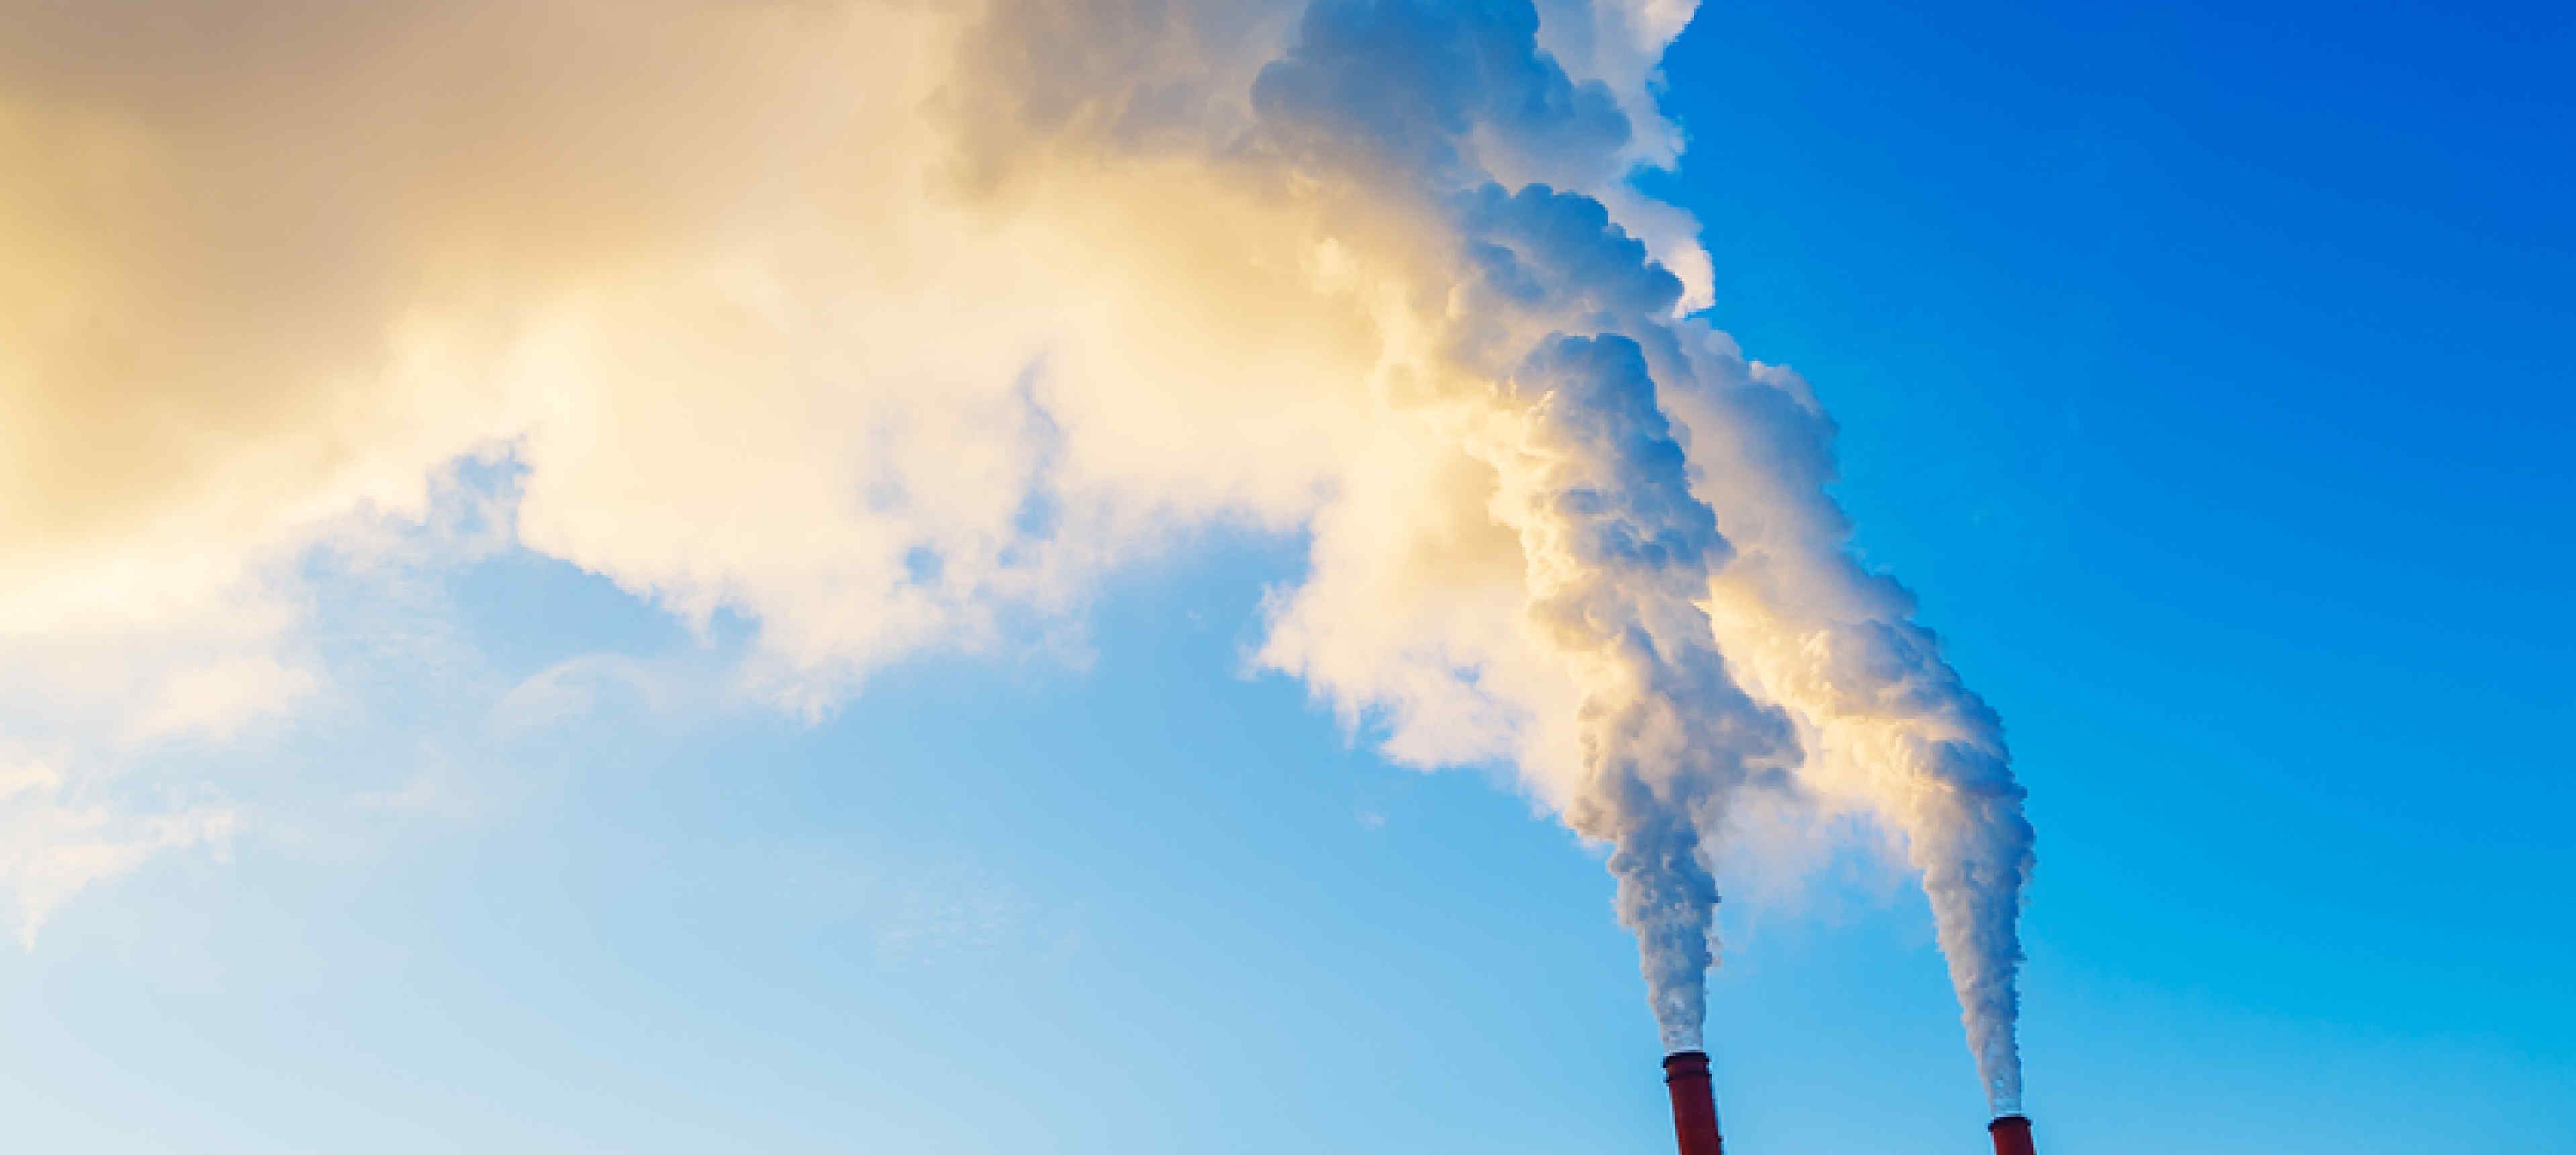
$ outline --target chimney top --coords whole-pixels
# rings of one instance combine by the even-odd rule
[[[1998,1116],[1991,1121],[1988,1128],[1992,1137],[1996,1155],[2035,1155],[2030,1122],[2024,1115],[2014,1113]]]
[[[1709,1070],[1709,1058],[1705,1052],[1692,1050],[1668,1054],[1663,1061],[1673,1112],[1679,1155],[1724,1155]]]

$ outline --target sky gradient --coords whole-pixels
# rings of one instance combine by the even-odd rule
[[[1298,470],[1190,466],[1228,482],[1212,507],[1101,523],[1120,564],[1064,557],[1021,590],[1007,532],[983,555],[962,536],[876,572],[798,497],[805,428],[840,428],[711,339],[614,349],[665,328],[898,335],[913,317],[835,312],[837,232],[758,231],[788,296],[590,293],[570,330],[515,315],[520,289],[609,263],[647,268],[665,235],[741,240],[733,208],[778,209],[767,185],[700,190],[662,152],[760,172],[800,141],[730,138],[723,117],[838,89],[700,89],[599,66],[611,91],[680,109],[648,142],[610,138],[560,174],[509,147],[445,153],[447,167],[314,176],[356,206],[295,247],[188,248],[189,219],[133,244],[271,293],[241,306],[147,309],[182,335],[244,334],[99,410],[28,404],[11,444],[242,413],[200,473],[147,450],[10,474],[13,582],[0,661],[23,949],[0,950],[0,1105],[27,1150],[1652,1151],[1671,1143],[1633,940],[1612,917],[1612,879],[1505,757],[1429,774],[1380,754],[1389,729],[1281,670],[1271,625],[1320,557]],[[1696,218],[1710,325],[1810,382],[1839,427],[1835,484],[1863,563],[1902,576],[1958,672],[2003,716],[2040,844],[2021,931],[2028,1106],[2047,1152],[2549,1150],[2576,1145],[2566,732],[2576,511],[2565,334],[2576,309],[2564,13],[2100,7],[1954,13],[1727,4],[1700,10],[1651,87],[1688,147],[1635,185]],[[1929,909],[1907,866],[1836,826],[1745,857],[1725,884],[1707,1030],[1730,1146],[1750,1151],[1977,1151],[1985,1112]],[[396,359],[441,405],[378,411],[225,387],[203,364],[337,380],[296,328],[336,332],[397,281],[468,318]],[[158,132],[194,73],[177,48],[166,90],[70,65],[19,70],[0,157],[48,147],[49,112],[93,99],[80,133]],[[1316,314],[1295,359],[1235,408],[1171,399],[1149,448],[1243,420],[1338,431],[1341,418],[1275,409],[1303,372],[1340,366],[1334,318]],[[54,629],[84,586],[202,565],[217,592],[143,625]],[[760,419],[555,386],[594,356],[650,383],[716,369]],[[954,433],[870,444],[903,476],[1007,470],[972,409]],[[1250,219],[1166,208],[1171,250],[1110,262],[1074,245],[1037,252],[1141,284]],[[101,301],[181,301],[105,242],[25,266],[99,274]],[[944,292],[1055,238],[1136,224],[1080,214],[936,265]],[[62,192],[126,186],[113,148],[0,217],[27,252]],[[10,366],[10,403],[101,368],[68,343]],[[969,496],[925,516],[1013,531],[1081,514]],[[804,336],[784,346],[813,378],[912,364]],[[518,223],[473,193],[527,163],[554,214]],[[0,61],[82,60],[73,23],[26,20]],[[0,309],[41,337],[60,332],[36,274],[0,279]],[[1121,484],[1164,486],[1081,433],[1133,412],[1057,408]],[[487,28],[416,39],[424,73],[487,54]],[[1688,239],[1648,209],[1612,203],[1690,281]],[[178,161],[222,197],[296,170]],[[474,409],[426,365],[535,385]],[[211,55],[295,45],[251,25],[187,33]],[[999,603],[898,597],[955,580],[980,556]],[[492,108],[553,92],[544,63],[489,81]],[[755,76],[793,26],[707,49]],[[1063,347],[1118,369],[1115,318]],[[577,18],[533,37],[628,44]],[[476,333],[545,335],[484,362]],[[589,468],[602,444],[656,469]],[[778,181],[858,181],[858,161]],[[597,175],[671,174],[645,194]],[[354,467],[310,445],[378,446]],[[1203,269],[1217,295],[1267,291]],[[636,33],[645,60],[694,59]]]

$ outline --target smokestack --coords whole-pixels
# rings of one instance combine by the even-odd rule
[[[1722,1143],[1713,1095],[1708,1056],[1703,1052],[1694,1050],[1672,1053],[1663,1060],[1672,1105],[1679,1155],[1722,1155]],[[2025,1139],[2021,1155],[2029,1155]]]
[[[2030,1122],[2026,1117],[2018,1114],[2008,1114],[1996,1118],[1988,1125],[1996,1155],[2035,1155]]]

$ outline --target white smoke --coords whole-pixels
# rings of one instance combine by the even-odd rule
[[[1932,902],[1939,937],[1991,1104],[1998,1113],[2019,1110],[2021,1079],[2016,1034],[2020,899],[2033,865],[2033,838],[1996,714],[1945,664],[1933,633],[1913,621],[1913,600],[1894,579],[1864,570],[1844,548],[1848,522],[1824,490],[1832,478],[1832,426],[1803,380],[1781,367],[1753,366],[1733,385],[1685,398],[1678,419],[1708,440],[1711,498],[1740,553],[1714,584],[1708,604],[1730,666],[1760,700],[1776,704],[1795,718],[1802,752],[1800,784],[1832,805],[1872,816],[1893,829]]]
[[[2014,1102],[2015,927],[2031,844],[1994,716],[1950,672],[1898,586],[1855,565],[1828,482],[1830,428],[1804,384],[1682,313],[1707,301],[1707,263],[1687,214],[1638,193],[1627,176],[1680,150],[1651,93],[1661,52],[1690,16],[1688,0],[994,0],[979,3],[401,0],[324,15],[258,1],[26,0],[0,28],[0,167],[0,247],[23,256],[0,274],[0,570],[0,726],[62,715],[49,658],[94,637],[205,636],[210,607],[268,603],[260,583],[351,508],[416,508],[427,476],[460,453],[506,452],[521,468],[517,538],[697,619],[732,611],[759,626],[744,684],[793,710],[824,711],[890,660],[928,646],[989,646],[1068,621],[1104,572],[1220,521],[1310,537],[1309,572],[1272,601],[1262,660],[1381,733],[1388,756],[1425,767],[1506,760],[1573,830],[1604,843],[1668,1049],[1698,1045],[1717,891],[1713,866],[1751,791],[1793,793],[1881,819],[1925,880],[1975,1048],[1999,1110]],[[188,660],[251,669],[300,652],[286,617]],[[135,661],[136,676],[186,683],[169,662]]]

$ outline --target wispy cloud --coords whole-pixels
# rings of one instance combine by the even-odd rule
[[[237,823],[233,812],[224,806],[177,804],[148,809],[93,800],[77,781],[51,762],[23,760],[0,764],[0,890],[15,900],[15,933],[22,947],[31,949],[43,924],[66,901],[89,886],[133,872],[158,854],[201,846],[224,854]]]

